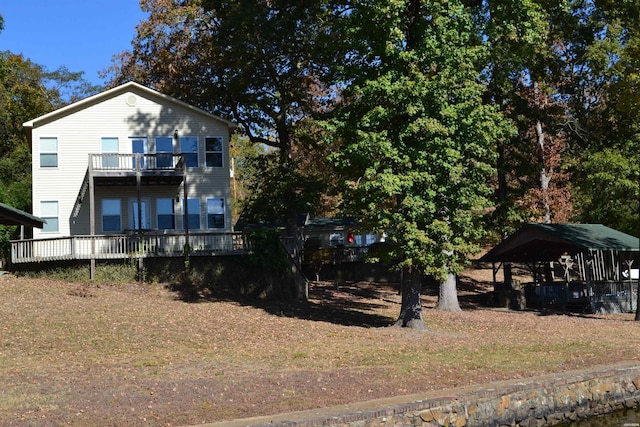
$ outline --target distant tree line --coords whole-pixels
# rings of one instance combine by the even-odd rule
[[[0,51],[0,202],[28,212],[32,212],[31,199],[31,149],[22,127],[23,123],[53,110],[97,92],[100,88],[92,85],[82,78],[83,73],[70,71],[64,67],[51,71],[40,65],[34,63],[22,55],[6,51]],[[9,240],[18,237],[18,227],[0,225],[0,254],[7,255],[9,248]],[[4,27],[4,19],[0,14],[0,33]]]

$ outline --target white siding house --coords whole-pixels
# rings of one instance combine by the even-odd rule
[[[33,214],[46,220],[43,229],[34,230],[34,240],[79,236],[148,234],[161,235],[185,233],[227,233],[232,231],[230,186],[229,138],[233,123],[133,82],[122,85],[90,97],[24,123],[24,127],[32,146]]]

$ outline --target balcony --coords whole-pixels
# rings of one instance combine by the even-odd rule
[[[149,185],[178,185],[183,181],[185,173],[183,163],[182,155],[169,153],[145,154],[138,153],[134,154],[102,153],[102,154],[89,154],[89,164],[88,175],[94,179],[95,185],[136,185],[139,178],[141,184]]]

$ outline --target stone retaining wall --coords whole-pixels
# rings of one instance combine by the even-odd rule
[[[224,423],[214,424],[210,426],[263,426],[314,427],[319,426],[366,427],[453,426],[457,427],[476,426],[549,426],[611,412],[626,408],[640,407],[640,364],[627,363],[619,365],[538,377],[524,380],[497,383],[487,386],[468,387],[440,392],[417,400],[396,398],[396,402],[382,401],[356,405],[328,409],[324,411],[312,411]]]

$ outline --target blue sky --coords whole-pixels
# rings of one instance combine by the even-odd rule
[[[135,25],[147,17],[140,9],[139,0],[3,0],[0,4],[0,14],[4,19],[4,29],[0,34],[0,51],[10,51],[17,54],[21,53],[33,62],[52,70],[64,65],[72,72],[83,71],[85,79],[95,84],[104,84],[98,76],[98,71],[105,69],[110,65],[112,56],[130,48],[131,41],[135,35]]]

